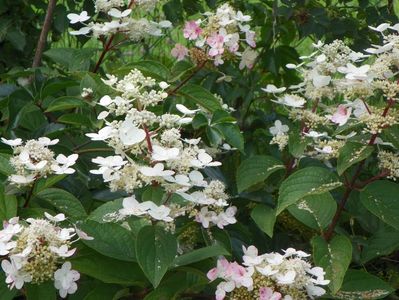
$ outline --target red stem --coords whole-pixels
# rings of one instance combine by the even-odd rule
[[[359,164],[355,173],[352,178],[352,179],[346,187],[344,194],[340,202],[337,210],[333,218],[333,219],[324,235],[324,240],[329,241],[332,236],[336,226],[343,211],[346,203],[353,189],[355,189],[355,183],[359,176],[364,166],[365,160],[362,160]],[[387,105],[382,113],[382,117],[386,117],[388,113],[390,108],[394,105],[395,101],[393,99],[389,99]],[[368,145],[374,145],[376,139],[379,133],[374,133],[371,137]],[[371,180],[373,181],[378,179],[376,175],[365,182]]]
[[[143,124],[143,128],[145,132],[146,136],[146,140],[148,149],[151,154],[153,151],[153,150],[150,134],[148,129],[145,124],[144,126]]]
[[[93,71],[95,73],[97,73],[104,59],[107,52],[111,49],[111,45],[113,40],[115,36],[116,35],[111,35],[104,48],[99,58]]]

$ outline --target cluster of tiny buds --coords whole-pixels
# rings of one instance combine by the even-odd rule
[[[59,223],[63,223],[67,220],[64,214],[60,214],[53,216],[45,212],[45,219],[37,219],[29,218],[24,222],[20,221],[18,217],[13,218],[4,223],[3,230],[0,230],[0,256],[8,256],[2,260],[1,266],[6,275],[6,282],[11,290],[12,288],[21,289],[25,283],[38,284],[46,281],[53,280],[55,288],[58,289],[60,295],[63,299],[69,294],[75,293],[77,289],[76,281],[79,279],[80,275],[77,271],[71,269],[71,263],[65,260],[75,254],[76,248],[70,249],[71,244],[80,239],[90,240],[94,239],[75,227],[71,228],[61,228]]]

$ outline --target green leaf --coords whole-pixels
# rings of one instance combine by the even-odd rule
[[[122,72],[127,74],[128,73],[134,68],[135,68],[141,71],[145,76],[149,76],[155,79],[162,81],[167,81],[170,76],[170,72],[168,68],[159,62],[150,60],[144,60],[146,61],[141,61],[132,63],[127,66],[129,67],[124,67],[118,70],[118,75],[122,70]]]
[[[308,138],[304,138],[299,132],[293,132],[289,134],[288,148],[290,154],[297,158],[301,157],[303,155],[304,151],[309,143]]]
[[[55,289],[53,281],[49,281],[47,282],[39,284],[41,285],[35,284],[28,284],[24,287],[26,287],[26,292],[27,300],[56,300],[56,289]]]
[[[360,193],[360,201],[368,210],[379,218],[384,222],[393,227],[399,230],[399,202],[397,201],[397,197],[399,194],[399,184],[397,183],[386,180],[382,180],[380,181],[376,181],[367,185],[365,189]]]
[[[399,231],[391,227],[387,226],[381,229],[368,239],[362,250],[361,257],[362,262],[366,263],[370,260],[380,256],[385,256],[390,254],[399,248]]]
[[[270,207],[266,205],[260,204],[259,204],[255,206],[255,207],[251,212],[251,217],[262,231],[266,233],[269,237],[273,237],[273,230],[276,219],[276,215],[275,210]]]
[[[384,141],[392,143],[397,150],[399,147],[399,126],[398,124],[394,124],[396,125],[391,126],[383,131],[381,137]],[[397,2],[398,4],[399,7],[399,2]]]
[[[67,96],[66,96],[55,99],[51,102],[49,106],[46,110],[46,112],[49,112],[60,111],[75,108],[83,106],[86,104],[84,101],[79,98]]]
[[[77,49],[67,48],[52,48],[43,53],[45,56],[49,58],[54,62],[66,67],[68,67],[70,62],[71,61],[73,56]]]
[[[83,300],[115,300],[120,299],[121,291],[123,296],[124,294],[126,297],[129,293],[128,289],[122,289],[122,287],[117,285],[103,284],[99,284],[86,295]]]
[[[137,259],[141,268],[154,287],[158,286],[168,269],[172,264],[177,253],[177,242],[174,236],[164,231],[164,229],[158,226],[146,226],[140,230],[137,237],[136,246]]]
[[[209,281],[202,273],[195,270],[188,269],[184,269],[185,272],[179,272],[175,273],[171,276],[162,281],[160,285],[153,291],[148,294],[143,300],[179,300],[183,298],[179,295],[186,291],[195,290],[196,287],[200,287],[208,285]]]
[[[91,127],[92,125],[90,119],[86,116],[82,114],[78,114],[73,113],[69,114],[64,114],[59,117],[57,121],[57,122],[67,124],[75,125],[80,126]]]
[[[326,242],[322,237],[318,236],[312,239],[313,255],[315,264],[318,266],[323,267],[326,273],[326,278],[330,280],[329,288],[333,294],[337,293],[343,283],[344,277],[352,258],[352,245],[350,240],[346,237],[337,235],[330,242]]]
[[[195,65],[189,61],[187,60],[181,60],[183,61],[178,61],[172,66],[170,77],[168,81],[170,82],[174,82],[178,80],[184,75],[195,68]]]
[[[87,71],[90,66],[90,60],[93,55],[96,51],[96,49],[90,48],[82,48],[78,49],[70,48],[52,48],[43,53],[43,54],[54,62],[60,64],[66,68],[70,71]]]
[[[61,175],[56,175],[50,176],[46,178],[41,178],[37,181],[36,182],[34,189],[34,194],[35,194],[43,190],[51,187],[60,181],[67,177],[67,174],[63,174]]]
[[[390,294],[394,292],[394,289],[387,283],[379,278],[364,271],[360,270],[348,270],[345,276],[341,289],[335,296],[336,299],[349,299],[353,300],[376,299],[381,299],[385,298]]]
[[[178,89],[178,94],[183,96],[188,99],[192,100],[195,103],[212,112],[222,108],[220,103],[218,99],[211,93],[209,91],[198,85],[192,84],[185,84],[179,91]]]
[[[0,173],[4,175],[8,176],[14,173],[14,170],[10,163],[10,158],[11,156],[7,154],[0,153]]]
[[[227,123],[235,123],[237,120],[224,110],[218,110],[216,111],[215,111],[212,117],[211,122],[212,125]]]
[[[47,121],[46,117],[43,113],[38,107],[31,103],[29,103],[23,107],[19,112],[16,118],[18,125],[28,130],[32,131],[38,129],[44,125]]]
[[[331,222],[335,214],[337,208],[337,204],[333,197],[332,197],[330,193],[325,193],[321,194],[308,196],[304,198],[298,202],[288,207],[288,211],[298,220],[303,223],[307,226],[313,229],[318,229],[321,231],[328,226]]]
[[[5,194],[4,187],[3,185],[0,185],[0,222],[1,224],[4,220],[8,220],[11,218],[16,216],[17,214],[18,203],[17,198],[13,195],[9,195]]]
[[[217,243],[217,244],[194,250],[188,253],[181,255],[174,259],[173,264],[174,267],[178,267],[187,265],[198,262],[204,260],[208,258],[215,257],[222,255],[226,256],[231,254],[223,247],[223,246]]]
[[[74,269],[75,269],[81,273],[100,280],[105,283],[109,283],[133,286],[136,285],[144,285],[147,280],[137,263],[123,261],[104,256],[86,247],[79,250],[75,256],[71,260]]]
[[[79,228],[95,239],[91,240],[85,240],[82,242],[103,255],[124,261],[136,262],[135,245],[134,235],[128,230],[121,226],[115,223],[100,223],[88,220],[79,225]]]
[[[277,214],[281,213],[284,209],[300,200],[306,196],[313,195],[322,194],[328,191],[336,188],[342,185],[337,176],[328,170],[320,167],[307,167],[294,173],[285,180],[281,185],[279,191]]]
[[[222,134],[227,143],[242,152],[244,152],[244,138],[242,133],[241,133],[239,128],[237,124],[225,123],[221,124],[214,125],[214,127],[218,129]]]
[[[51,82],[45,85],[42,90],[41,93],[41,98],[44,99],[49,96],[51,96],[55,94],[60,91],[67,89],[69,87],[76,86],[79,84],[75,81],[67,80],[60,80],[62,81]]]
[[[14,288],[15,289],[10,290],[7,286],[5,282],[6,276],[5,278],[5,274],[2,270],[2,272],[0,272],[0,290],[1,300],[13,300],[16,295],[18,292],[18,290]]]
[[[365,159],[371,155],[373,151],[373,146],[364,145],[359,143],[348,142],[339,150],[339,154],[337,162],[337,171],[340,176],[351,166]]]
[[[36,194],[35,196],[45,201],[56,208],[58,210],[68,216],[77,217],[82,217],[86,216],[86,212],[80,201],[78,199],[68,192],[60,189],[54,188],[48,188]]]
[[[256,155],[245,160],[241,163],[237,171],[236,175],[238,192],[241,192],[256,184],[265,180],[272,174],[277,171],[285,168],[284,164],[280,161],[271,156],[264,156]]]
[[[122,203],[123,199],[117,199],[115,200],[106,202],[91,212],[88,218],[99,223],[104,223],[109,222],[113,220],[112,216],[122,208]]]

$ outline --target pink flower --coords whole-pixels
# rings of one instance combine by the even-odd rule
[[[171,55],[177,59],[179,61],[183,60],[188,54],[188,49],[184,46],[180,44],[176,44],[174,48],[171,51]]]
[[[219,34],[214,33],[213,35],[207,38],[207,43],[211,48],[208,53],[211,56],[217,56],[223,54],[224,50],[224,36]]]
[[[273,292],[273,291],[271,288],[267,287],[261,287],[259,291],[259,300],[280,300],[282,296],[281,294],[277,292]]]
[[[246,34],[246,40],[247,44],[253,48],[257,47],[256,46],[255,37],[255,32],[253,31],[247,31]]]
[[[184,37],[190,39],[188,40],[193,40],[197,39],[202,32],[202,30],[195,21],[188,21],[190,22],[186,22],[183,32]]]
[[[346,124],[351,114],[352,110],[353,109],[349,107],[349,108],[343,105],[339,105],[336,112],[331,116],[329,118],[331,121],[339,125],[340,126],[342,126]]]

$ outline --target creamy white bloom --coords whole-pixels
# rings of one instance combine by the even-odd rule
[[[90,15],[89,17],[87,11],[83,11],[79,14],[71,13],[67,15],[67,17],[70,21],[71,24],[79,23],[80,22],[84,22],[90,19]]]
[[[79,272],[76,271],[71,269],[71,263],[69,262],[65,262],[60,269],[57,270],[54,274],[54,284],[55,288],[59,290],[59,295],[63,298],[64,298],[69,294],[73,294],[75,293],[77,289],[77,285],[75,281],[79,280],[80,276]]]

